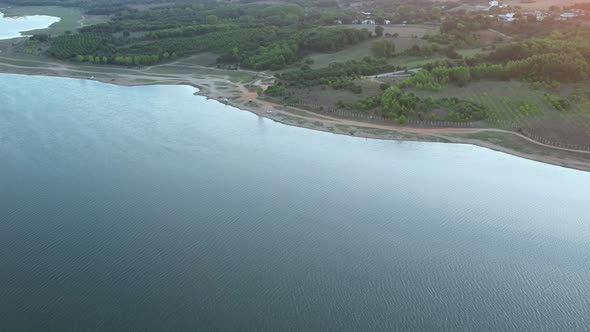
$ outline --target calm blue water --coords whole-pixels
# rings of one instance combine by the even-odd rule
[[[8,39],[22,36],[21,32],[37,29],[41,29],[46,28],[55,23],[60,21],[60,18],[51,16],[40,15],[13,17],[4,17],[4,13],[0,12],[0,39]]]
[[[446,330],[581,331],[590,329],[590,173],[547,165],[472,146],[368,140],[285,126],[193,95],[194,88],[178,86],[122,87],[72,79],[0,75],[0,330],[103,330],[275,330]]]

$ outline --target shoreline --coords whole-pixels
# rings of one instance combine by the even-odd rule
[[[30,37],[31,35],[26,33],[33,32],[31,31],[46,29],[57,23],[61,22],[62,18],[60,17],[45,15],[34,14],[32,15],[13,15],[15,16],[7,15],[1,10],[4,8],[0,8],[0,19],[14,19],[25,18],[25,19],[33,17],[36,18],[38,17],[51,18],[51,22],[44,23],[43,25],[36,27],[27,27],[26,29],[15,32],[16,35],[10,36],[0,37],[0,41],[13,39],[17,38]]]
[[[32,60],[6,57],[0,52],[0,73],[22,75],[59,77],[90,80],[122,86],[163,85],[187,85],[199,89],[195,94],[274,121],[286,125],[338,134],[370,139],[468,144],[543,163],[584,171],[590,171],[590,152],[574,151],[544,145],[518,133],[490,128],[424,128],[368,123],[347,119],[337,118],[292,107],[286,107],[257,97],[256,93],[248,89],[247,85],[264,85],[263,81],[273,78],[264,72],[242,71],[231,71],[192,64],[185,59],[176,62],[138,69],[109,66],[75,65],[57,62]],[[241,75],[250,76],[250,80],[239,80],[231,75]],[[40,66],[31,66],[31,64],[43,64]]]

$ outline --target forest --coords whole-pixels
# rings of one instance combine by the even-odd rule
[[[358,11],[344,5],[321,0],[305,0],[271,4],[261,4],[244,1],[229,3],[205,0],[188,1],[144,0],[8,0],[28,5],[49,5],[72,6],[83,8],[87,14],[109,15],[109,22],[84,27],[76,31],[69,31],[65,34],[46,38],[35,36],[30,40],[58,59],[88,62],[99,64],[133,65],[138,66],[155,64],[175,58],[207,51],[219,54],[218,62],[258,70],[278,70],[303,59],[308,53],[337,51],[379,35],[367,29],[334,26],[335,21],[346,24],[363,17]],[[439,7],[433,7],[428,3],[400,0],[397,6],[383,6],[376,4],[374,16],[377,22],[383,23],[386,19],[394,23],[436,21],[440,19],[441,12]]]

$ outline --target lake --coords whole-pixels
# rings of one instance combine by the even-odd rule
[[[5,17],[3,13],[0,10],[0,39],[9,39],[24,36],[20,33],[26,31],[46,28],[55,23],[60,21],[59,17],[48,16],[44,15],[21,16],[15,17]]]
[[[120,87],[91,81],[0,74],[0,330],[147,330],[444,330],[581,331],[590,328],[590,173],[552,166],[469,145],[371,140],[291,127],[194,95],[195,89],[187,86]]]

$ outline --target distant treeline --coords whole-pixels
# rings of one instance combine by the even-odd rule
[[[284,85],[292,87],[310,87],[324,84],[328,84],[338,78],[349,77],[353,78],[400,70],[403,68],[389,63],[384,59],[380,59],[368,57],[361,61],[357,61],[339,62],[333,63],[326,67],[316,69],[304,68],[283,73],[276,76]]]
[[[209,51],[219,54],[219,63],[231,63],[258,70],[269,69],[280,69],[301,59],[311,52],[327,52],[339,50],[372,37],[372,32],[361,28],[322,26],[353,22],[366,18],[357,9],[347,6],[353,1],[313,0],[295,0],[288,3],[258,4],[248,0],[230,3],[206,0],[6,0],[12,3],[22,5],[52,5],[81,7],[89,14],[109,15],[110,20],[105,23],[85,27],[79,30],[51,38],[47,41],[43,38],[34,38],[35,43],[49,43],[49,54],[60,59],[74,59],[96,63],[131,64],[153,64],[177,56],[184,56],[204,51]],[[427,0],[399,0],[399,7],[375,3],[372,17],[380,24],[387,20],[392,23],[408,22],[413,23],[441,20],[441,8]]]

